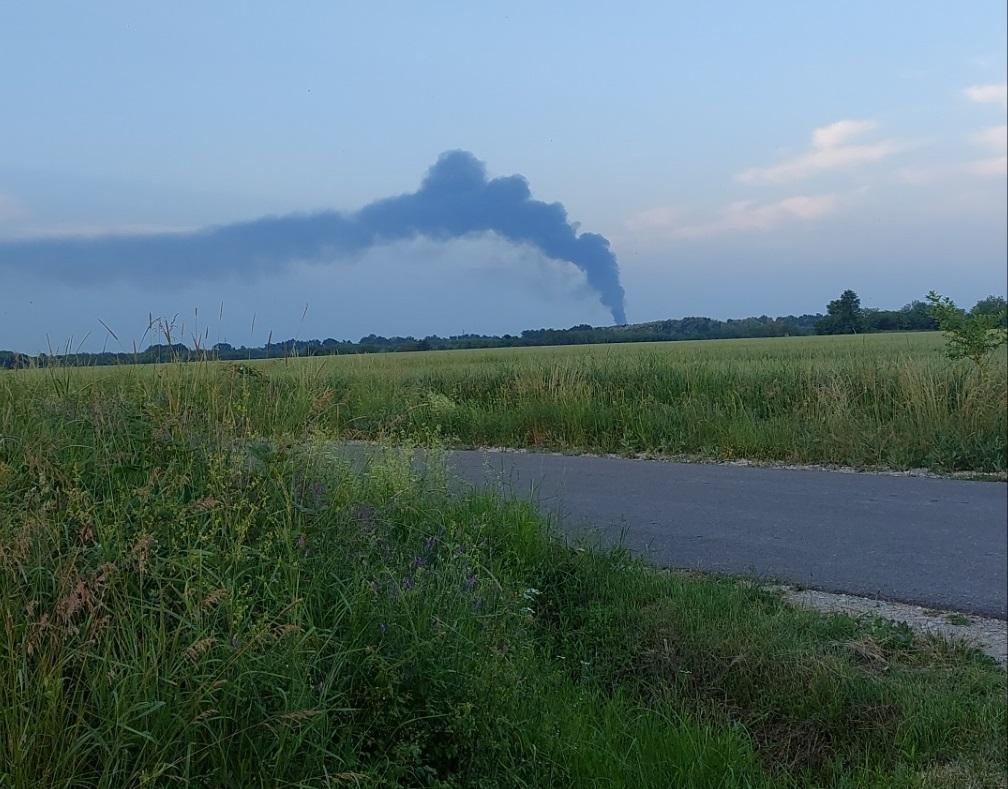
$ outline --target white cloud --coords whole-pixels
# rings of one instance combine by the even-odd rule
[[[746,183],[770,182],[776,183],[806,178],[821,172],[842,169],[862,164],[880,161],[904,149],[905,145],[894,140],[883,140],[871,143],[851,143],[851,139],[875,129],[878,124],[867,120],[842,120],[813,130],[811,150],[771,166],[747,169],[738,175],[739,180]]]
[[[990,147],[1000,152],[1002,152],[1008,149],[1008,125],[1002,125],[990,127],[974,134],[971,139],[975,144]]]
[[[980,85],[967,87],[964,91],[965,95],[972,101],[980,103],[993,103],[1000,104],[1004,107],[1008,107],[1008,83]]]
[[[766,231],[785,223],[794,221],[803,222],[815,220],[835,212],[840,206],[840,197],[835,194],[818,195],[798,195],[767,203],[756,203],[752,201],[737,201],[724,207],[717,217],[709,221],[689,224],[680,222],[681,212],[673,208],[662,207],[643,212],[628,220],[627,227],[634,231],[646,230],[655,232],[667,238],[690,238],[707,237],[737,232]]]
[[[967,176],[994,177],[1008,175],[1008,125],[999,125],[984,129],[969,136],[968,140],[976,146],[989,149],[989,155],[971,160],[952,163],[909,167],[903,169],[900,174],[904,181],[913,184],[925,184],[944,179]]]
[[[866,120],[842,120],[814,130],[812,140],[814,148],[823,149],[836,148],[852,138],[877,128],[877,122]]]
[[[992,177],[1008,175],[1008,156],[1000,156],[975,160],[965,165],[965,171],[971,174],[986,177]]]
[[[991,149],[992,156],[975,160],[966,164],[966,171],[975,175],[990,177],[1002,176],[1008,174],[1008,125],[1000,125],[985,129],[973,135],[970,139],[977,145]]]

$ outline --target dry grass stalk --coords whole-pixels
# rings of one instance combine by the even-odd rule
[[[130,550],[130,556],[139,572],[143,572],[146,566],[150,551],[155,546],[155,539],[150,533],[143,533],[138,538]]]
[[[228,590],[222,587],[212,591],[204,597],[199,606],[201,610],[205,610],[217,605],[228,596]]]
[[[214,716],[219,714],[219,710],[215,708],[210,708],[201,712],[192,719],[191,724],[197,724],[209,719]]]
[[[279,625],[275,626],[271,629],[270,633],[275,641],[279,641],[289,635],[301,632],[301,627],[296,624],[286,623],[288,624]]]
[[[322,713],[319,709],[305,709],[288,712],[279,716],[279,720],[292,723],[299,723],[308,721]]]
[[[195,502],[191,505],[194,512],[206,512],[216,507],[220,503],[217,499],[211,496],[207,496]]]
[[[89,589],[82,579],[78,579],[72,589],[57,602],[55,609],[57,618],[61,624],[67,625],[79,611],[89,607],[93,598]]]
[[[207,637],[194,642],[191,646],[186,649],[184,654],[187,659],[194,662],[202,655],[206,653],[210,649],[214,642],[214,637]]]

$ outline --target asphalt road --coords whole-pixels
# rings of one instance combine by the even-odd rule
[[[757,576],[816,588],[1008,619],[1008,488],[1005,484],[877,474],[693,464],[602,457],[506,452],[452,451],[446,456],[450,471],[462,481],[534,500],[542,510],[556,514],[559,529],[572,536],[592,535],[604,544],[620,543],[658,565],[728,574]]]

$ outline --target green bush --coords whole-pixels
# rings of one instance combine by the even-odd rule
[[[949,297],[941,297],[932,290],[927,296],[931,312],[945,336],[947,345],[946,353],[951,360],[970,359],[978,368],[984,368],[991,353],[1003,345],[1008,341],[1008,333],[1003,306],[1000,311],[984,309],[975,309],[969,312],[957,307]]]

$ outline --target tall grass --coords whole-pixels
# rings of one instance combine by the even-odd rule
[[[327,402],[313,414],[316,426],[333,437],[425,441],[432,437],[456,446],[492,445],[627,454],[656,454],[722,460],[741,459],[943,471],[1004,472],[1008,467],[1008,359],[1002,348],[983,371],[966,361],[950,362],[944,355],[941,335],[919,333],[844,337],[816,337],[385,354],[284,360],[243,365],[203,364],[206,374],[241,375],[250,385],[244,395],[258,414],[273,408],[278,421],[289,418],[289,403],[258,403],[254,378],[268,370],[271,377],[307,376]],[[101,368],[81,372],[84,379],[122,376],[124,368]],[[20,372],[24,377],[54,375],[52,369]],[[151,367],[130,374],[151,375]]]
[[[695,455],[717,459],[745,459],[940,470],[1004,471],[1008,465],[1008,375],[1003,352],[985,372],[944,358],[940,336],[915,334],[803,338],[386,355],[329,359],[316,369],[334,390],[333,408],[321,420],[333,434],[367,439],[396,433],[419,441],[434,433],[453,444],[520,446],[633,454]],[[312,359],[295,364],[319,365]]]
[[[998,785],[1006,766],[1005,673],[980,656],[899,628],[794,610],[770,594],[745,584],[659,573],[625,556],[565,547],[531,508],[485,496],[451,497],[435,471],[419,476],[403,453],[391,451],[361,472],[342,465],[328,449],[334,420],[349,420],[340,370],[311,364],[246,368],[191,364],[104,371],[47,370],[2,377],[0,391],[0,784],[15,786],[255,785],[462,786],[799,786]],[[543,377],[506,376],[516,387],[554,386],[552,398],[592,382],[571,366],[545,367]],[[646,356],[624,368],[676,376]],[[427,379],[416,396],[454,396],[431,388]]]

